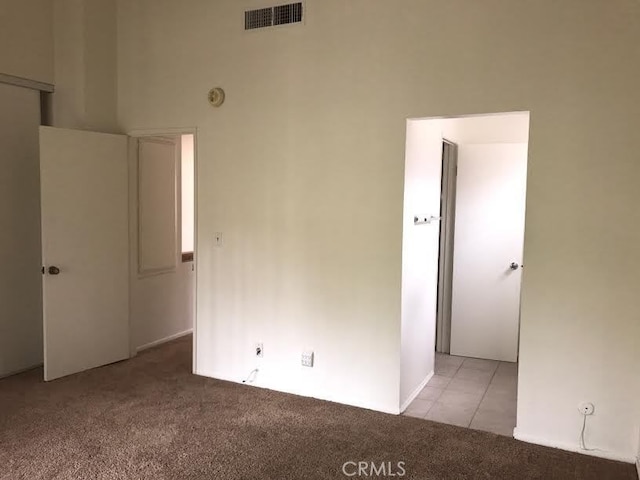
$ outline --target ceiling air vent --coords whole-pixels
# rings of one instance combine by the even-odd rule
[[[288,4],[247,11],[245,13],[245,30],[250,30],[268,27],[302,22],[303,14],[303,2]]]

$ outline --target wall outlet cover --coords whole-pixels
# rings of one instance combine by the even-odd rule
[[[593,414],[595,409],[593,403],[587,402],[582,402],[578,405],[578,409],[582,415],[591,415]]]
[[[215,232],[214,236],[215,246],[218,247],[222,247],[224,243],[224,240],[222,232]]]
[[[312,351],[304,351],[302,354],[302,366],[309,367],[313,367],[314,361],[314,352]]]

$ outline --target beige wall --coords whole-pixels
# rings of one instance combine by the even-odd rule
[[[400,263],[404,132],[389,146],[363,142],[361,135],[337,131],[332,123],[342,121],[341,91],[336,102],[327,101],[309,90],[307,75],[316,74],[310,56],[300,67],[283,76],[289,68],[289,55],[268,58],[265,52],[280,45],[303,59],[305,30],[288,30],[302,44],[290,43],[291,36],[247,36],[236,28],[243,15],[241,6],[232,2],[176,4],[172,2],[123,2],[119,4],[119,104],[123,128],[198,125],[198,218],[198,278],[197,373],[242,381],[255,366],[254,343],[263,341],[265,350],[256,384],[391,411],[398,411],[400,327]],[[222,108],[215,110],[206,103],[207,90],[220,83],[230,95]],[[306,348],[316,351],[316,366],[312,369],[300,367],[300,355]],[[213,247],[214,232],[224,233],[224,247]],[[353,125],[369,123],[367,116],[360,117]],[[346,151],[360,153],[344,161]]]
[[[116,2],[100,0],[56,0],[54,4],[54,13],[53,18],[55,45],[54,53],[55,63],[55,82],[56,88],[53,98],[53,124],[58,127],[81,129],[118,133],[116,116],[117,102],[117,62],[116,58],[117,46]]]
[[[53,83],[53,24],[52,20],[53,0],[0,0],[0,73],[16,76],[47,83]]]
[[[581,423],[576,407],[580,400],[594,401],[597,414],[589,420],[588,444],[608,454],[629,460],[636,455],[640,422],[637,292],[640,281],[640,221],[636,133],[640,116],[640,4],[634,0],[447,1],[405,0],[390,10],[388,0],[308,1],[305,26],[246,33],[241,30],[244,8],[260,4],[253,1],[218,1],[120,0],[119,4],[118,118],[123,129],[175,126],[198,126],[198,373],[240,380],[254,367],[253,342],[264,341],[265,355],[258,380],[263,385],[390,411],[398,409],[402,224],[405,129],[407,117],[531,110],[531,124],[518,413],[518,437],[575,449]],[[206,105],[206,91],[217,84],[227,89],[227,103],[218,110]],[[308,347],[316,350],[316,368],[300,369],[299,353]],[[214,247],[214,232],[224,232],[225,247]]]

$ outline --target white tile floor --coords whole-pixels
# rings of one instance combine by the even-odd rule
[[[517,364],[497,361],[458,357],[436,353],[435,374],[427,385],[405,411],[404,415],[491,432],[512,437],[516,421]]]

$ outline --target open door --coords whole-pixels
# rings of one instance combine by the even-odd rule
[[[447,140],[443,140],[442,167],[441,192],[439,255],[438,274],[438,292],[436,314],[436,351],[442,353],[450,353],[451,318],[452,298],[452,286],[454,243],[455,207],[456,193],[457,161],[457,145]]]
[[[44,367],[46,381],[129,358],[129,280],[128,183],[127,136],[45,127],[40,127],[40,133],[43,275]]]

